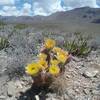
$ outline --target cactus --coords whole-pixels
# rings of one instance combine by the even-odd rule
[[[8,39],[4,38],[5,37],[0,37],[0,50],[1,50],[9,46],[9,42]]]
[[[43,86],[47,86],[51,84],[54,78],[58,77],[59,75],[63,74],[65,67],[65,63],[66,65],[69,60],[70,56],[68,52],[58,47],[56,47],[56,41],[52,39],[48,39],[50,38],[43,40],[45,41],[42,48],[41,47],[40,53],[41,54],[37,55],[38,59],[37,61],[31,63],[26,66],[25,71],[27,74],[31,76],[34,81],[34,83],[32,83],[36,86],[40,86],[39,87]]]

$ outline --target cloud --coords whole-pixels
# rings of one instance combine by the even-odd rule
[[[72,9],[86,6],[93,7],[98,7],[96,1],[97,0],[33,0],[33,9],[34,15],[50,15],[52,13],[59,11],[71,10]]]
[[[26,15],[27,16],[31,14],[31,5],[28,3],[24,3],[23,7],[21,11],[21,15]]]
[[[0,15],[5,16],[25,16],[23,15],[28,16],[29,16],[31,12],[31,5],[27,3],[24,3],[22,8],[20,9],[22,10],[18,10],[16,6],[5,6],[1,9],[3,10],[0,10]]]
[[[0,5],[2,8],[0,11],[0,15],[5,16],[12,16],[12,15],[16,16],[18,12],[15,6],[14,7],[15,1],[16,0],[0,0]]]
[[[0,0],[0,5],[13,5],[15,3],[14,0]]]
[[[11,15],[15,16],[19,15],[19,12],[15,6],[4,6],[2,10],[0,10],[0,15],[5,16],[13,16]]]
[[[98,7],[96,1],[97,0],[62,0],[63,3],[63,7],[67,10],[68,10],[72,9],[86,6],[92,7],[96,8],[94,7]]]
[[[42,15],[46,16],[56,12],[59,11],[63,11],[70,10],[76,8],[88,6],[91,7],[99,7],[100,3],[100,0],[0,0],[0,14],[6,16],[10,16],[14,15],[13,16],[30,15]]]
[[[62,8],[60,3],[62,2],[59,0],[42,0],[42,3],[41,0],[36,0],[34,1],[33,2],[33,14],[36,15],[48,15],[57,11],[61,11],[65,10]]]

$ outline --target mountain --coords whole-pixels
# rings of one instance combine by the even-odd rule
[[[100,23],[100,8],[93,8],[87,7],[83,7],[81,8],[77,8],[73,10],[62,12],[57,12],[49,16],[38,16],[40,15],[36,16],[32,17],[34,16],[21,16],[17,17],[13,16],[0,16],[0,20],[4,21],[8,23],[30,23],[30,24],[46,22],[49,23],[61,23],[76,22],[84,22],[82,23],[86,22],[87,24],[87,22],[91,23],[89,22],[96,23]]]
[[[100,8],[95,8],[85,7],[81,7],[83,8],[78,8],[68,11],[64,11],[53,13],[52,15],[48,16],[20,16],[17,17],[13,16],[0,16],[0,20],[9,24],[9,23],[12,24],[16,24],[20,23],[22,24],[26,24],[33,25],[31,26],[39,30],[43,30],[58,31],[58,30],[62,32],[77,32],[75,31],[87,33],[98,34],[100,35]]]
[[[70,21],[71,20],[72,21],[76,21],[83,22],[81,21],[86,22],[91,22],[96,19],[100,18],[100,8],[95,8],[84,7],[80,8],[76,8],[76,9],[64,12],[58,12],[49,16],[48,18],[49,20],[53,20],[54,22],[54,20],[58,22],[59,22],[62,21],[60,22],[64,21],[65,22],[69,20]]]

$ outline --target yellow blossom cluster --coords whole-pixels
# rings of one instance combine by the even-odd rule
[[[30,64],[28,64],[25,70],[26,70],[26,73],[34,77],[35,76],[39,75],[40,73],[45,72],[52,76],[56,76],[60,74],[61,73],[61,69],[60,65],[65,64],[69,57],[69,56],[68,52],[65,51],[58,47],[55,47],[56,43],[55,40],[51,39],[46,39],[44,44],[44,48],[41,52],[37,57],[38,57],[38,61],[36,62],[34,62]]]

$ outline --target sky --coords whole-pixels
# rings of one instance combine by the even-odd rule
[[[0,0],[0,15],[5,16],[31,16],[40,15],[47,16],[53,13],[60,11],[64,11],[71,10],[75,8],[83,7],[87,6],[95,8],[99,8],[100,6],[100,0]]]

